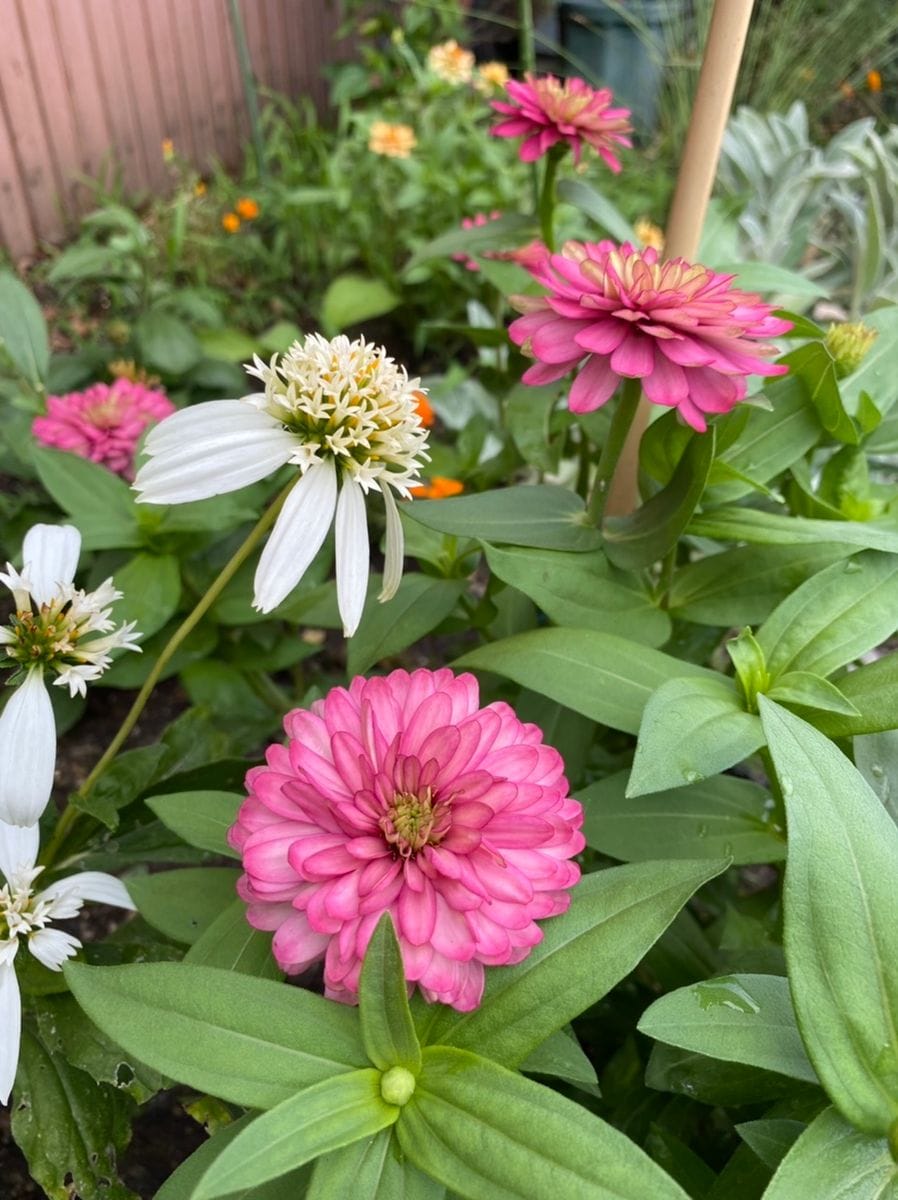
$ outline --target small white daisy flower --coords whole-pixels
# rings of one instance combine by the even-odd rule
[[[51,703],[44,680],[45,671],[56,675],[53,684],[68,687],[71,695],[85,694],[87,683],[99,677],[111,663],[110,651],[116,648],[139,651],[133,622],[116,627],[111,618],[112,604],[122,596],[108,579],[90,594],[73,586],[82,536],[74,527],[39,525],[31,527],[23,543],[23,567],[20,573],[9,564],[0,579],[13,593],[16,610],[0,630],[0,665],[17,668],[10,681],[19,685],[0,714],[0,821],[28,827],[38,821],[51,794],[57,739]]]
[[[42,891],[35,891],[35,883],[43,868],[35,866],[40,838],[37,826],[23,828],[0,823],[0,876],[4,882],[0,889],[0,1104],[7,1104],[15,1078],[21,1038],[21,1001],[14,963],[20,942],[26,943],[33,956],[49,969],[59,971],[64,961],[76,953],[81,944],[77,938],[64,931],[50,928],[52,922],[76,917],[85,901],[93,901],[133,910],[134,906],[123,883],[111,875],[99,872],[81,872],[55,882]]]
[[[402,575],[403,533],[393,492],[408,498],[427,454],[427,432],[418,413],[421,386],[380,347],[342,335],[330,340],[312,333],[267,364],[258,358],[245,369],[264,383],[264,394],[202,403],[168,417],[152,429],[144,446],[151,459],[139,471],[134,485],[144,503],[173,504],[206,498],[256,483],[287,463],[298,467],[303,477],[288,495],[261,556],[255,576],[254,607],[269,613],[295,588],[324,541],[331,524],[335,523],[337,595],[345,636],[351,636],[359,624],[366,595],[370,558],[365,497],[370,490],[383,494],[386,516],[386,554],[381,602],[394,596]]]

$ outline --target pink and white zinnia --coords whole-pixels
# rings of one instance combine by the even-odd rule
[[[513,299],[522,315],[508,328],[511,339],[538,362],[522,376],[525,383],[539,385],[554,381],[579,368],[568,398],[572,412],[590,412],[610,399],[622,378],[639,379],[650,402],[678,409],[685,422],[702,433],[707,427],[706,414],[726,413],[747,394],[747,375],[776,376],[787,372],[787,366],[769,363],[777,348],[766,340],[791,330],[791,323],[772,316],[772,308],[755,295],[731,287],[733,278],[678,258],[663,262],[654,248],[637,249],[628,242],[619,247],[609,241],[588,243],[568,242],[559,253],[536,257],[527,269],[549,292],[543,297],[519,296]]]
[[[580,871],[570,858],[583,848],[581,805],[569,795],[560,754],[544,743],[539,728],[519,721],[508,705],[497,702],[480,709],[477,681],[472,675],[422,669],[369,679],[355,677],[348,689],[336,688],[309,710],[294,710],[284,719],[289,744],[269,747],[266,764],[247,773],[248,796],[228,837],[242,856],[245,873],[238,886],[253,926],[274,931],[273,952],[283,970],[296,974],[323,957],[326,995],[343,1002],[355,1002],[364,952],[381,913],[389,911],[399,939],[407,978],[428,998],[468,1012],[480,1003],[486,966],[519,963],[543,937],[535,921],[565,912]]]
[[[382,601],[393,597],[402,578],[403,530],[393,492],[409,498],[426,454],[427,432],[419,416],[420,385],[380,347],[341,335],[331,340],[312,333],[267,364],[257,358],[245,369],[264,383],[264,393],[236,399],[205,402],[175,413],[150,431],[144,447],[151,459],[139,470],[134,485],[143,503],[174,504],[203,499],[254,484],[288,464],[298,467],[302,476],[288,495],[261,556],[255,576],[253,605],[261,612],[271,612],[296,587],[335,523],[338,607],[347,637],[354,633],[362,616],[369,575],[369,544],[365,500],[369,491],[381,492],[385,504],[386,538]]]

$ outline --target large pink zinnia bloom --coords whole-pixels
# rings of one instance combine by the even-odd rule
[[[510,338],[538,361],[522,376],[525,383],[539,385],[556,380],[582,364],[570,391],[569,406],[573,412],[589,412],[607,402],[622,378],[638,378],[650,402],[677,408],[685,421],[701,433],[707,429],[706,414],[727,412],[746,395],[746,375],[783,375],[789,368],[768,362],[777,347],[763,340],[789,331],[792,323],[772,316],[772,308],[755,295],[730,287],[733,278],[678,258],[661,263],[656,249],[603,241],[597,244],[568,242],[559,253],[535,258],[527,270],[550,291],[545,297],[515,296],[515,304],[524,315],[510,324]]]
[[[34,418],[32,433],[44,445],[65,450],[102,465],[131,481],[134,476],[134,457],[140,437],[146,428],[174,412],[175,407],[164,393],[125,378],[119,378],[111,385],[96,383],[86,390],[47,398],[47,415]]]
[[[575,162],[579,163],[583,144],[592,145],[612,171],[619,172],[622,166],[614,151],[614,145],[629,147],[632,143],[626,135],[633,129],[629,121],[630,109],[611,107],[613,96],[610,88],[594,89],[581,78],[558,79],[554,76],[535,77],[527,73],[524,82],[508,81],[507,94],[515,103],[494,100],[491,107],[508,118],[493,127],[490,132],[495,136],[524,137],[519,153],[522,162],[536,161],[558,142],[567,142],[573,151]]]
[[[581,804],[569,797],[560,754],[543,743],[539,728],[521,722],[504,702],[480,708],[475,677],[422,669],[369,679],[358,677],[305,710],[294,710],[284,719],[289,744],[269,746],[266,765],[247,774],[248,796],[228,837],[241,853],[245,872],[238,886],[253,927],[275,931],[273,950],[281,969],[295,974],[324,957],[326,995],[341,1002],[355,1002],[364,952],[380,915],[389,911],[400,943],[407,979],[419,986],[425,997],[468,1012],[481,1002],[485,966],[519,963],[543,937],[535,921],[566,911],[580,869],[568,859],[583,848]]]

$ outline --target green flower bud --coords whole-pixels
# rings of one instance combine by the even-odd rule
[[[397,1066],[389,1069],[381,1077],[380,1084],[381,1096],[386,1103],[400,1107],[404,1106],[415,1092],[416,1082],[414,1075],[405,1068]]]
[[[859,322],[853,323],[832,324],[827,332],[824,344],[834,358],[837,377],[843,378],[854,372],[858,367],[878,335],[878,331]]]

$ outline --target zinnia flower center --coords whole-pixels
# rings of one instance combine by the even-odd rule
[[[380,825],[386,840],[402,858],[409,859],[426,846],[438,844],[448,831],[449,823],[449,805],[434,800],[433,789],[427,786],[417,793],[407,792],[397,792],[385,816],[381,818]]]
[[[584,92],[572,90],[568,80],[562,81],[550,76],[533,81],[533,87],[546,114],[551,120],[568,122],[574,120],[592,101],[594,97],[592,92]]]

